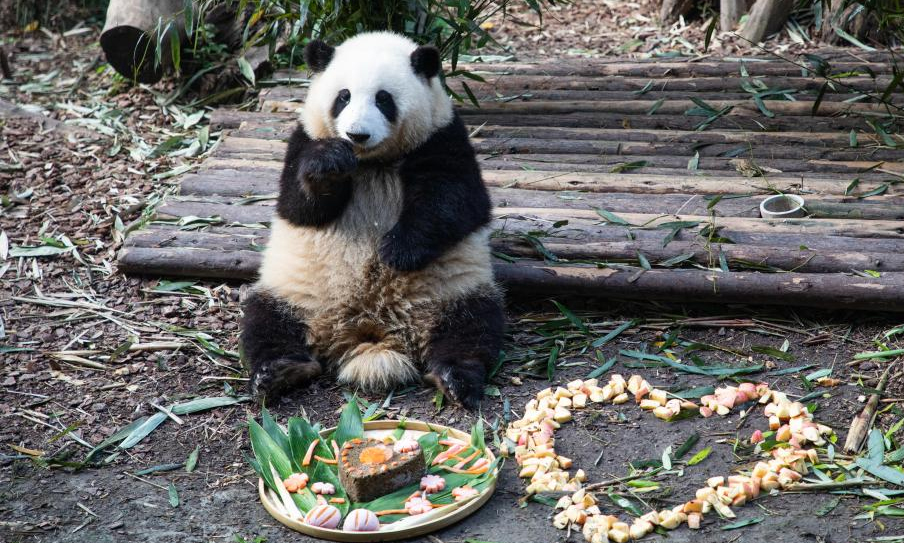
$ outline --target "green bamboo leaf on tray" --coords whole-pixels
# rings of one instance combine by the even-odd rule
[[[316,439],[320,440],[314,449],[313,454],[324,458],[333,459],[335,455],[331,447],[325,439],[321,439],[319,434],[305,419],[298,417],[291,417],[288,421],[288,449],[291,455],[291,460],[296,471],[308,473],[309,476],[314,469],[310,466],[302,466],[301,464],[311,444]]]
[[[840,504],[841,498],[840,496],[836,496],[827,502],[816,511],[816,515],[820,517],[828,515],[830,513]]]
[[[478,450],[483,454],[486,448],[484,427],[482,418],[478,418],[478,421],[472,427],[470,445]]]
[[[337,442],[340,447],[347,441],[351,439],[363,437],[364,433],[363,421],[356,401],[350,401],[345,407],[342,412],[335,432],[332,437]]]
[[[267,433],[277,444],[283,451],[289,451],[289,439],[287,434],[274,420],[267,409],[263,408],[261,412],[261,424],[263,428]]]
[[[687,465],[689,466],[693,466],[698,464],[705,460],[710,454],[712,451],[712,447],[706,447],[698,452],[688,460]]]

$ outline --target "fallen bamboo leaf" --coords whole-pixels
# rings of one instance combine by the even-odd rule
[[[698,464],[703,461],[709,456],[712,451],[712,447],[708,447],[701,450],[688,460],[687,465],[692,466]]]
[[[721,530],[732,530],[741,528],[762,522],[766,517],[754,517],[752,518],[743,520],[726,525],[721,527]]]

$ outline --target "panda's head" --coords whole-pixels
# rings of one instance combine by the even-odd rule
[[[441,63],[438,51],[430,46],[419,47],[409,39],[389,32],[362,33],[334,48],[318,40],[310,42],[305,50],[306,63],[314,74],[303,111],[304,130],[314,139],[339,138],[352,142],[359,159],[382,159],[400,156],[420,145],[439,129],[449,124],[452,118],[452,105],[439,79]]]

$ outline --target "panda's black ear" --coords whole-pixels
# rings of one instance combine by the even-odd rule
[[[320,40],[313,40],[306,45],[304,52],[304,59],[309,69],[316,73],[324,71],[332,59],[335,51],[335,48]]]
[[[421,46],[414,50],[411,55],[411,64],[415,73],[429,79],[438,75],[441,67],[440,54],[437,48],[430,46]]]

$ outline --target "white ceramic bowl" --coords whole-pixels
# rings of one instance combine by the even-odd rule
[[[762,201],[760,205],[760,214],[762,218],[769,219],[801,218],[807,215],[806,209],[804,208],[805,202],[803,198],[797,195],[787,194],[779,194],[767,198]]]

